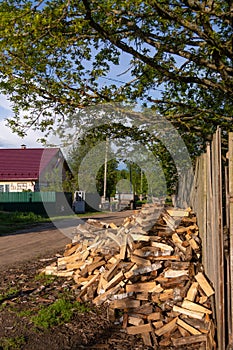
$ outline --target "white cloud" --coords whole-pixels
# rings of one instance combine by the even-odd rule
[[[4,108],[5,109],[10,111],[11,110],[11,106],[10,102],[7,98],[6,95],[2,94],[0,94],[0,106]]]
[[[13,133],[11,129],[7,126],[6,125],[6,118],[11,116],[12,114],[10,102],[7,99],[5,95],[1,94],[0,95],[0,148],[19,148],[21,144],[25,144],[28,147],[34,148],[39,147],[43,147],[41,146],[43,145],[36,140],[43,137],[43,134],[41,132],[37,131],[30,130],[27,134],[27,136],[23,138],[19,137],[16,133]]]
[[[6,126],[6,121],[4,120],[0,120],[0,147],[3,148],[19,148],[21,144],[25,144],[28,147],[33,148],[42,147],[41,143],[37,142],[37,139],[43,136],[39,131],[32,131],[34,130],[29,131],[26,137],[24,138],[19,137],[18,135],[12,132],[10,128]]]

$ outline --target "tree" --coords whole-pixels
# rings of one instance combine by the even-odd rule
[[[54,0],[40,1],[2,0],[0,6],[0,53],[1,79],[0,88],[2,92],[8,94],[13,106],[14,116],[8,121],[13,130],[23,135],[31,125],[44,131],[52,129],[56,119],[56,127],[63,124],[65,119],[73,116],[78,110],[90,105],[113,101],[139,101],[165,115],[178,129],[187,142],[199,144],[206,140],[219,124],[226,130],[232,129],[232,114],[233,71],[232,64],[232,1],[228,0],[139,0],[124,1],[120,0],[79,0]],[[117,68],[123,64],[124,59],[124,67],[125,73]],[[112,73],[118,69],[118,77]],[[22,120],[22,110],[26,114]]]
[[[137,164],[131,163],[127,163],[126,161],[126,165],[125,163],[126,168],[119,170],[117,175],[118,177],[118,192],[127,193],[133,192],[134,194],[139,195],[137,196],[144,194],[145,196],[148,192],[148,186],[145,174],[144,173]]]
[[[118,163],[117,163],[116,159],[113,159],[107,162],[107,168],[106,187],[106,198],[110,199],[110,197],[114,197],[116,192],[117,174],[117,167]],[[96,180],[97,184],[96,183],[98,193],[102,196],[104,195],[104,164],[99,170]]]
[[[74,181],[73,177],[70,172],[66,171],[65,173],[62,168],[63,167],[59,167],[52,169],[48,171],[45,174],[44,173],[40,179],[40,185],[39,187],[42,192],[52,191],[59,192],[72,192],[75,190],[74,185]]]
[[[71,148],[68,155],[70,164],[74,177],[73,185],[75,189],[85,190],[91,192],[95,192],[96,189],[100,196],[103,196],[104,192],[104,163],[106,152],[107,150],[107,158],[109,159],[107,163],[107,176],[106,197],[109,198],[115,195],[117,176],[117,169],[118,163],[116,159],[112,157],[110,146],[106,151],[105,145],[106,137],[100,130],[91,129],[88,133],[84,135],[84,138],[80,137],[76,145]],[[90,154],[90,150],[94,149],[97,145],[97,151],[88,159],[84,157]],[[82,184],[85,178],[85,188],[82,188]],[[99,152],[99,147],[102,148],[103,152]]]

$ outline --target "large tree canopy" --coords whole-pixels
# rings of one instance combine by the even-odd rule
[[[21,133],[26,131],[28,127],[34,126],[43,130],[52,128],[56,115],[57,125],[74,114],[78,109],[95,104],[113,101],[140,101],[170,119],[180,132],[190,136],[192,140],[203,139],[219,125],[226,129],[231,128],[233,107],[232,102],[233,81],[232,50],[233,5],[231,0],[148,0],[144,1],[136,0],[125,1],[121,0],[50,0],[44,1],[2,0],[0,6],[0,90],[9,96],[13,104],[14,117],[10,121],[12,128]],[[26,119],[22,120],[22,110]]]

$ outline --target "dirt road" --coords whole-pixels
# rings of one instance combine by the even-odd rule
[[[88,217],[83,217],[80,219],[76,218],[60,220],[53,223],[42,224],[32,228],[18,231],[10,235],[0,237],[0,270],[12,265],[15,266],[17,263],[26,261],[33,259],[40,258],[48,254],[54,254],[65,248],[65,245],[71,242],[72,234],[73,230],[79,223],[83,223]],[[90,216],[90,218],[100,220],[106,222],[113,222],[117,225],[121,224],[125,217],[132,215],[133,211],[122,211],[124,212],[100,213],[95,216]]]

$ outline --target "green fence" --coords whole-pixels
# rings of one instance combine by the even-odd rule
[[[0,194],[0,203],[11,203],[40,202],[55,202],[56,200],[56,193],[54,192],[3,192],[1,193]]]
[[[0,210],[12,212],[16,211],[23,212],[33,212],[37,214],[43,215],[47,216],[47,211],[53,215],[57,215],[64,214],[68,213],[72,205],[72,193],[46,192],[5,192],[0,194]],[[46,204],[46,209],[45,211],[44,204]],[[64,194],[65,196],[65,202],[64,199]]]

